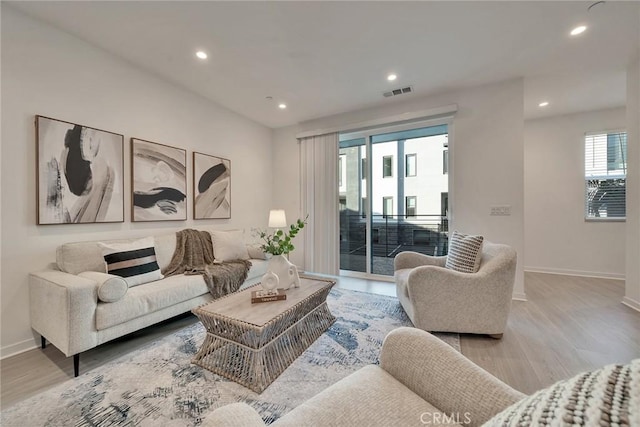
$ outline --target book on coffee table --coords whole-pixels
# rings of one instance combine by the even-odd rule
[[[287,296],[283,288],[279,288],[276,294],[268,294],[264,291],[259,290],[251,292],[251,303],[259,303],[277,301],[286,300]]]

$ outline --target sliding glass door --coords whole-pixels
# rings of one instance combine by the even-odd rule
[[[431,255],[446,255],[448,223],[448,124],[418,127],[414,124],[380,129],[375,132],[347,133],[340,135],[340,143],[338,171],[340,222],[340,270],[376,275],[393,276],[393,260],[396,254],[402,251],[410,250]]]

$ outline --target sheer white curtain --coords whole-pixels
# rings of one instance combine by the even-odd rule
[[[339,271],[339,226],[337,184],[338,142],[338,133],[331,133],[301,139],[302,191],[301,199],[303,204],[303,213],[309,216],[308,225],[305,229],[305,270],[312,272],[337,275]]]

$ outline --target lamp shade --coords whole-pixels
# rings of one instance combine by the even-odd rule
[[[287,227],[286,217],[285,215],[285,211],[279,209],[277,210],[271,210],[269,217],[269,222],[268,226],[274,228],[283,228]]]

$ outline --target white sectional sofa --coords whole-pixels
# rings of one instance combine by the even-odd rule
[[[74,372],[77,377],[79,369],[79,354],[106,342],[188,311],[213,299],[202,276],[179,274],[148,283],[126,288],[123,295],[114,296],[104,292],[101,286],[102,277],[107,278],[105,263],[100,243],[126,243],[137,239],[112,240],[80,242],[64,244],[57,248],[56,261],[48,270],[31,273],[29,278],[30,294],[30,311],[32,328],[41,335],[43,349],[47,340],[68,356],[74,356]],[[158,265],[163,269],[170,263],[176,244],[176,233],[171,233],[153,236]],[[242,287],[257,283],[266,271],[267,263],[265,259],[250,258],[252,266]],[[256,250],[249,250],[249,254],[256,256]]]

